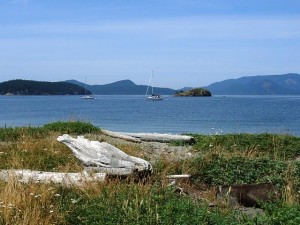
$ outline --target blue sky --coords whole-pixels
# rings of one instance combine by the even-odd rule
[[[106,0],[0,0],[0,82],[13,79],[25,79],[45,81],[58,81],[74,79],[84,82],[86,77],[89,84],[105,84],[128,78],[138,84],[147,84],[152,70],[154,71],[154,85],[173,88],[205,86],[218,81],[244,76],[278,74],[293,72],[300,73],[300,0],[294,0]]]

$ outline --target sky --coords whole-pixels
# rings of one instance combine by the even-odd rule
[[[106,84],[125,79],[129,79],[138,84],[147,84],[153,70],[153,85],[178,89],[185,87],[203,87],[215,82],[247,76],[292,73],[300,73],[300,0],[295,0],[0,0],[0,82],[15,79],[46,81],[61,81],[73,79],[90,84]]]

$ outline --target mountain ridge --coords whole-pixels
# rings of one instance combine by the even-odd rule
[[[245,76],[239,78],[233,79],[228,79],[210,84],[210,85],[202,87],[210,91],[214,95],[300,95],[300,74],[294,73],[286,73],[288,74],[274,75],[267,75]],[[147,85],[137,85],[129,79],[126,79],[107,84],[101,85],[86,85],[74,80],[69,80],[65,82],[69,82],[74,83],[83,87],[85,86],[89,90],[94,94],[102,94],[106,95],[115,94],[121,94],[144,95],[147,89]],[[160,94],[169,95],[173,95],[179,91],[186,91],[194,88],[187,87],[177,90],[169,88],[162,88],[154,87],[156,93]]]
[[[213,83],[205,87],[205,88],[210,90],[214,95],[300,95],[300,74],[294,73],[286,73],[288,74],[276,75],[266,75],[246,76],[235,79],[229,79]]]
[[[0,83],[0,94],[4,95],[7,94],[34,95],[53,95],[78,94],[80,95],[84,94],[107,95],[145,95],[148,85],[138,85],[129,79],[117,81],[112,83],[101,85],[90,85],[74,80],[69,80],[58,82],[47,82],[17,79],[15,80],[7,81]],[[267,75],[245,76],[234,79],[229,79],[213,83],[207,86],[200,88],[204,88],[208,90],[214,95],[300,95],[300,74],[294,73],[286,73],[288,74],[276,75]],[[190,89],[188,88],[184,88],[176,90],[170,88],[154,87],[155,94],[172,95],[179,91],[185,91]],[[88,91],[84,91],[86,88]]]
[[[85,87],[94,94],[97,95],[145,95],[147,89],[147,85],[138,85],[136,84],[132,81],[128,79],[124,79],[126,80],[122,80],[107,84],[101,85],[90,85],[79,82],[75,80],[67,80],[64,82],[68,82],[76,84],[80,86]],[[167,95],[171,95],[175,94],[176,90],[169,88],[154,87],[155,93],[160,94]]]

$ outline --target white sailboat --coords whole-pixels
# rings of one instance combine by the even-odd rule
[[[80,98],[84,99],[93,99],[95,98],[91,95],[87,95],[86,92],[86,80],[85,78],[85,83],[84,87],[85,91],[85,95]]]
[[[93,99],[95,98],[91,95],[86,95],[84,96],[80,97],[83,99]]]
[[[154,94],[154,88],[152,84],[153,74],[153,70],[147,87],[146,94],[146,99],[149,100],[157,101],[159,100],[163,100],[163,97],[162,96],[158,94]],[[148,95],[148,93],[150,86],[152,90],[151,92],[151,95]]]

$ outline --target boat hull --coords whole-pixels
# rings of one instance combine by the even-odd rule
[[[83,96],[82,99],[94,99],[94,97],[89,95],[90,96]]]

